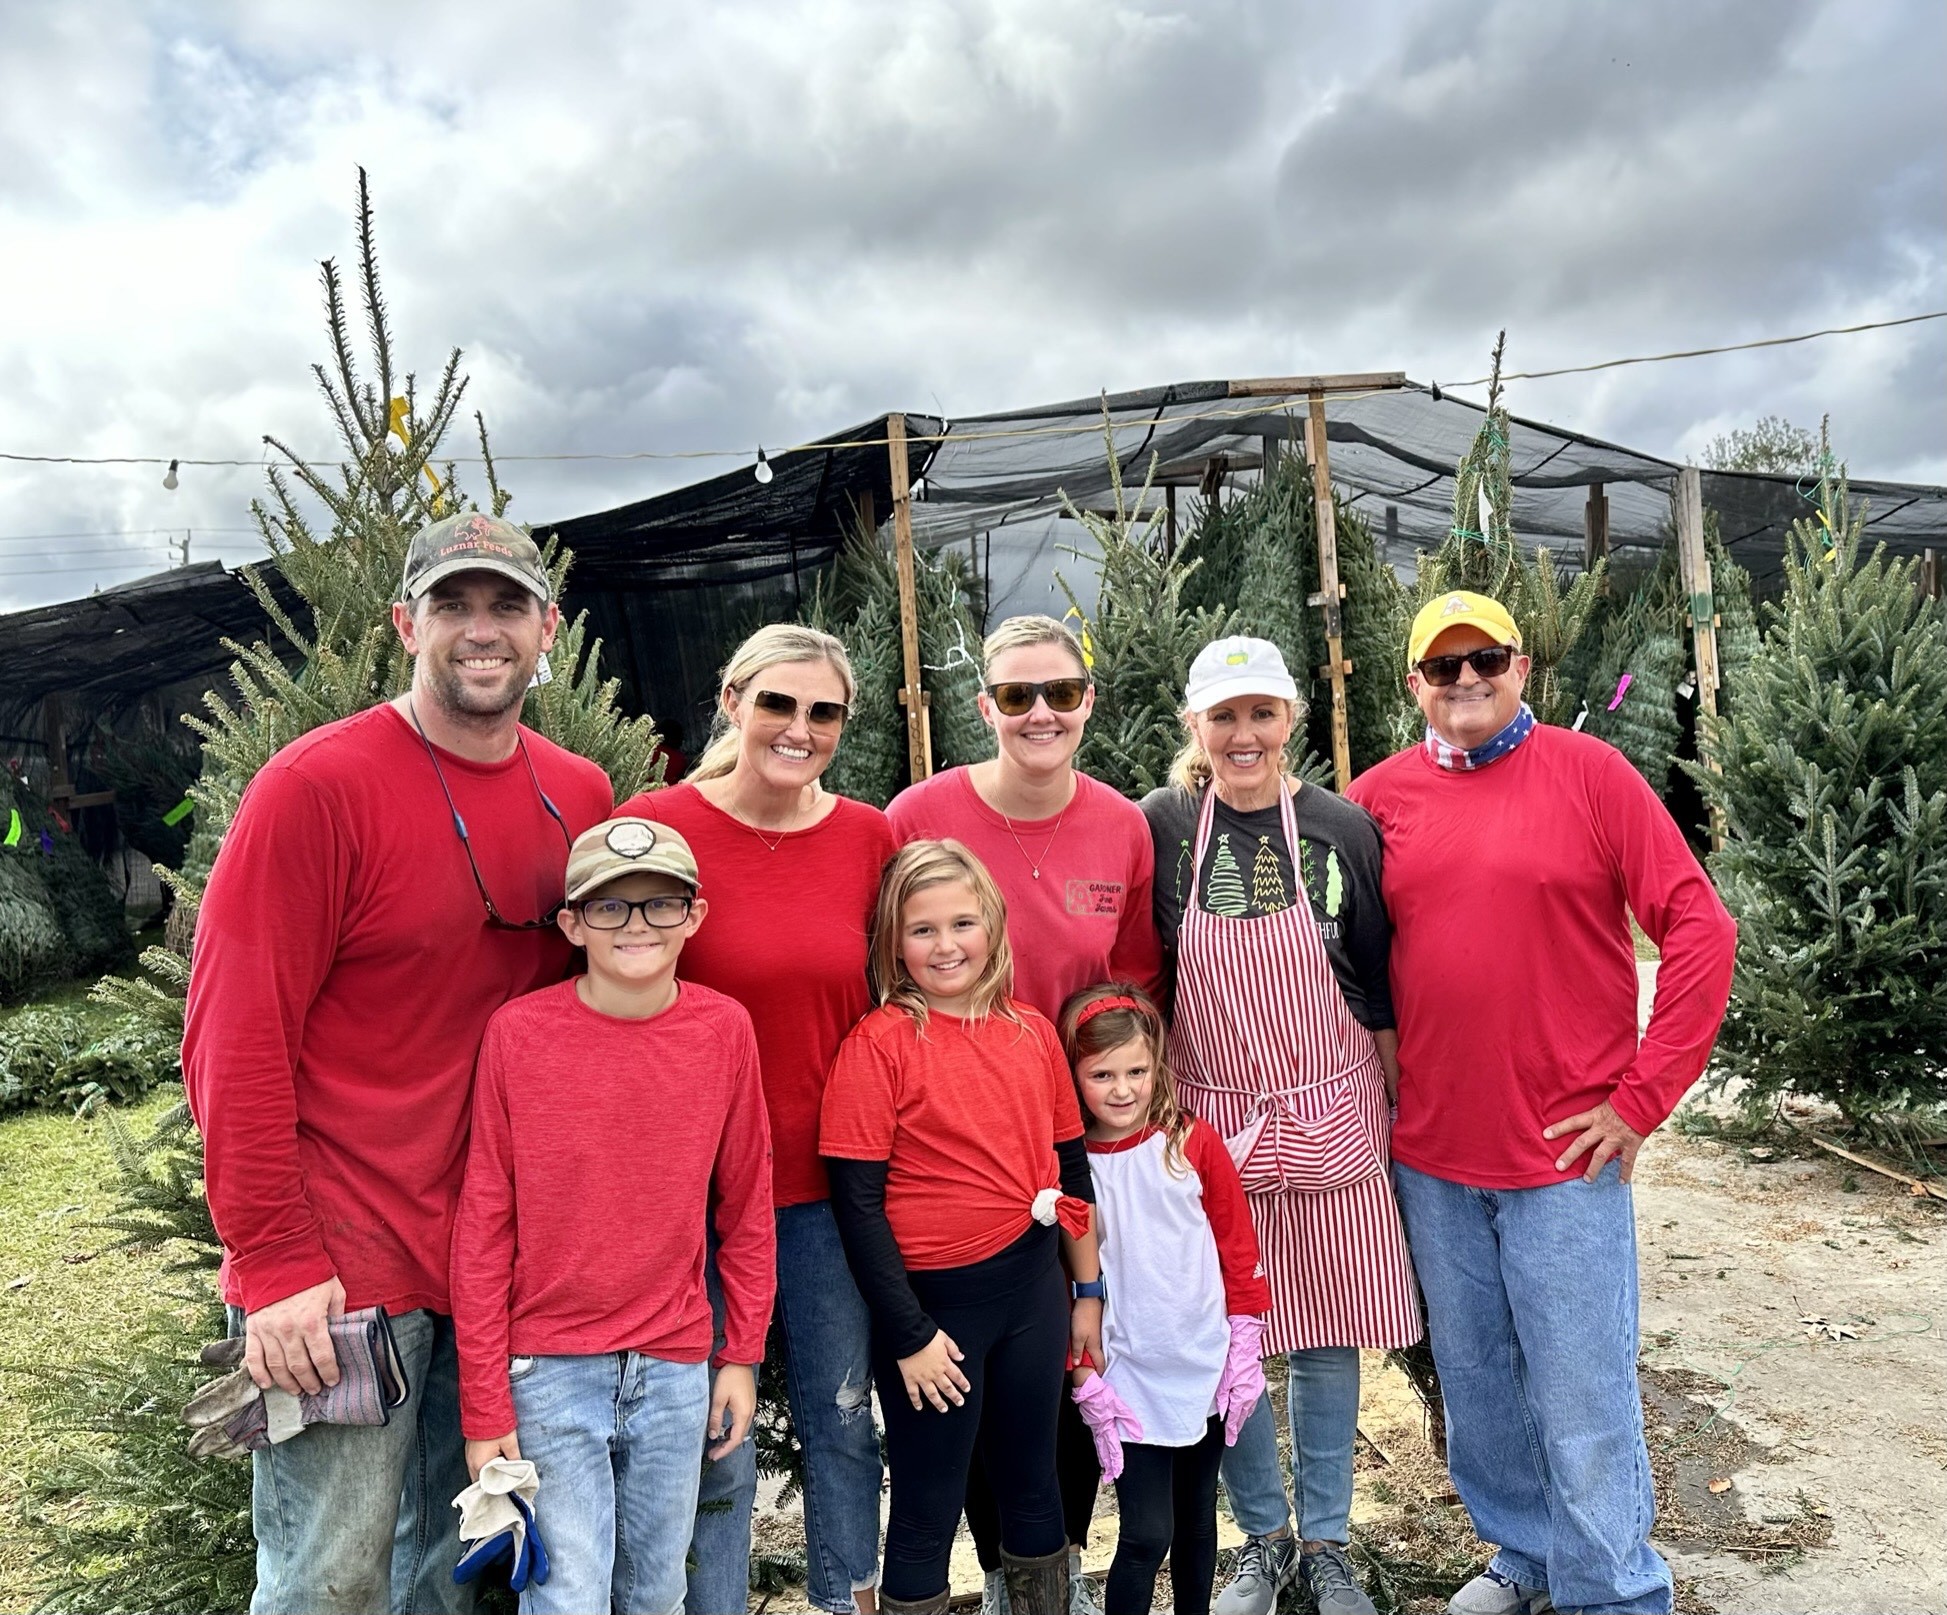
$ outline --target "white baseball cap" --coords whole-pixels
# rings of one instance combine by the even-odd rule
[[[1201,712],[1219,703],[1249,695],[1268,695],[1296,703],[1299,691],[1276,645],[1266,640],[1244,636],[1232,636],[1211,643],[1198,653],[1191,667],[1185,689],[1185,705],[1192,712]]]

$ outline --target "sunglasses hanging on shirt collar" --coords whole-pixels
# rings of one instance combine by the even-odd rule
[[[484,903],[488,924],[496,928],[514,931],[552,930],[563,904],[558,902],[539,918],[523,921],[507,920],[499,911],[488,889],[471,848],[469,833],[454,801],[435,752],[418,719],[412,701],[408,696],[408,713],[436,774],[469,865],[474,882]],[[572,854],[573,842],[560,812],[541,787],[522,738],[517,733],[517,747],[543,809],[559,828]]]

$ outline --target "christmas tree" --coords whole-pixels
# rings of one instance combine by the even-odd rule
[[[1645,584],[1620,609],[1605,600],[1591,616],[1601,627],[1585,629],[1585,639],[1595,639],[1598,649],[1581,696],[1589,709],[1584,729],[1618,747],[1660,796],[1667,788],[1671,764],[1683,737],[1683,723],[1678,711],[1678,687],[1690,662],[1684,603],[1677,581],[1675,545],[1669,543]]]
[[[1901,1115],[1947,1103],[1947,607],[1917,594],[1915,561],[1896,562],[1881,548],[1861,558],[1865,509],[1853,506],[1844,475],[1826,462],[1815,515],[1796,522],[1788,538],[1783,599],[1766,607],[1767,626],[1725,716],[1704,723],[1704,764],[1690,769],[1726,831],[1712,870],[1740,929],[1732,1004],[1717,1047],[1720,1080],[1740,1078],[1747,1105],[1762,1113],[1791,1091],[1831,1101],[1866,1136],[1897,1143]]]
[[[1216,838],[1216,847],[1203,905],[1209,912],[1239,918],[1249,913],[1249,905],[1237,861],[1230,847],[1230,836],[1226,833],[1219,833]]]
[[[1487,416],[1457,471],[1453,522],[1448,538],[1431,554],[1420,557],[1418,602],[1420,607],[1448,591],[1463,589],[1485,594],[1503,603],[1521,631],[1523,650],[1533,661],[1525,696],[1540,722],[1571,723],[1580,704],[1580,691],[1567,688],[1558,671],[1587,624],[1606,570],[1604,561],[1578,577],[1566,592],[1559,587],[1550,551],[1538,545],[1531,560],[1524,557],[1514,536],[1509,414],[1501,401],[1500,372],[1506,332],[1502,332],[1494,349]]]
[[[233,645],[235,698],[207,697],[208,717],[190,721],[203,741],[203,770],[192,791],[199,823],[182,871],[158,871],[174,886],[185,923],[191,925],[204,877],[245,786],[266,760],[291,738],[392,696],[407,685],[411,668],[389,620],[410,537],[429,520],[468,506],[449,464],[434,464],[466,390],[455,349],[430,396],[422,399],[412,375],[396,373],[365,173],[358,186],[359,288],[371,346],[369,375],[353,356],[344,291],[336,264],[322,265],[332,364],[313,368],[348,457],[332,474],[270,440],[287,462],[269,472],[269,495],[251,508],[276,564],[304,602],[297,616],[285,612],[255,569],[246,576],[282,642]],[[61,1523],[56,1539],[63,1579],[45,1608],[200,1612],[243,1608],[252,1582],[248,1467],[190,1460],[176,1416],[187,1390],[208,1373],[194,1361],[199,1344],[224,1332],[222,1311],[207,1287],[190,1308],[170,1307],[138,1330],[125,1359],[94,1362],[55,1376],[46,1414],[52,1427],[96,1434],[88,1453],[67,1448],[38,1481],[37,1505]],[[579,620],[564,624],[551,655],[552,681],[530,692],[523,717],[551,738],[591,757],[607,770],[619,799],[649,782],[656,736],[648,719],[626,719],[613,705],[617,685],[598,676],[599,647]],[[199,1201],[200,1146],[179,1107],[125,1172],[127,1214],[138,1242],[174,1237]],[[180,1037],[188,964],[184,953],[153,947],[144,956],[148,980],[104,980],[95,992]],[[506,508],[480,425],[479,437],[491,510]],[[564,551],[548,558],[558,592],[571,560]],[[329,521],[321,535],[301,495],[315,499]]]
[[[1065,514],[1085,527],[1099,575],[1095,599],[1085,604],[1065,578],[1059,580],[1086,632],[1097,691],[1095,709],[1076,759],[1077,768],[1135,798],[1167,782],[1169,767],[1184,738],[1180,715],[1189,667],[1197,652],[1211,641],[1236,631],[1234,614],[1223,604],[1193,605],[1188,591],[1200,563],[1194,558],[1168,556],[1159,540],[1160,511],[1139,515],[1148,504],[1155,461],[1133,506],[1127,500],[1111,426],[1105,409],[1105,434],[1114,506],[1109,515],[1081,511],[1063,496]]]
[[[1260,837],[1252,859],[1252,907],[1257,914],[1268,914],[1278,912],[1292,906],[1276,852],[1268,838]]]

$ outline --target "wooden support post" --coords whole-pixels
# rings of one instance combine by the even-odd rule
[[[1276,476],[1282,444],[1280,437],[1265,435],[1260,438],[1261,452],[1261,481],[1268,483]]]
[[[1692,629],[1699,710],[1700,748],[1710,769],[1721,773],[1721,766],[1701,741],[1701,730],[1716,717],[1719,680],[1715,609],[1710,563],[1705,544],[1700,472],[1694,467],[1685,467],[1678,472],[1675,510],[1679,557],[1679,572],[1688,605]],[[1722,816],[1713,810],[1711,828],[1713,848],[1721,847],[1723,840]]]
[[[1166,528],[1165,539],[1165,559],[1173,559],[1177,545],[1177,486],[1173,482],[1165,485]]]
[[[1330,479],[1324,393],[1312,392],[1309,399],[1306,446],[1312,473],[1315,499],[1315,525],[1320,565],[1319,603],[1323,610],[1327,653],[1326,673],[1331,687],[1331,736],[1336,789],[1342,794],[1350,784],[1349,722],[1346,691],[1346,666],[1343,655],[1342,586],[1339,579],[1334,512]]]
[[[65,810],[69,800],[74,794],[72,781],[68,773],[63,702],[62,696],[56,692],[45,697],[42,704],[43,734],[49,765],[49,799],[52,806]]]
[[[905,415],[893,412],[887,416],[888,442],[904,680],[898,697],[906,709],[910,776],[914,783],[929,777],[932,771],[930,729],[921,669],[915,566],[910,508],[911,494]]]
[[[868,488],[857,494],[855,501],[855,509],[859,523],[869,533],[876,533],[878,526],[876,511],[876,498],[874,489]]]
[[[1924,550],[1918,579],[1920,592],[1923,598],[1930,599],[1938,598],[1947,592],[1947,580],[1943,580],[1943,569],[1939,550],[1929,547]]]
[[[1585,570],[1593,571],[1600,561],[1608,556],[1610,547],[1609,507],[1604,484],[1597,482],[1589,485],[1585,514]]]

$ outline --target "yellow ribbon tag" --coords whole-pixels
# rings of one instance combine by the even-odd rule
[[[1076,631],[1082,650],[1085,669],[1091,673],[1095,664],[1092,639],[1086,619],[1077,607],[1071,606],[1065,614],[1063,620],[1065,625],[1072,619],[1076,625]]]
[[[403,449],[408,443],[406,424],[409,405],[405,397],[394,397],[390,402],[390,434],[397,436]],[[441,511],[443,504],[441,482],[429,464],[421,468],[432,487],[433,495],[432,503],[436,514]]]

